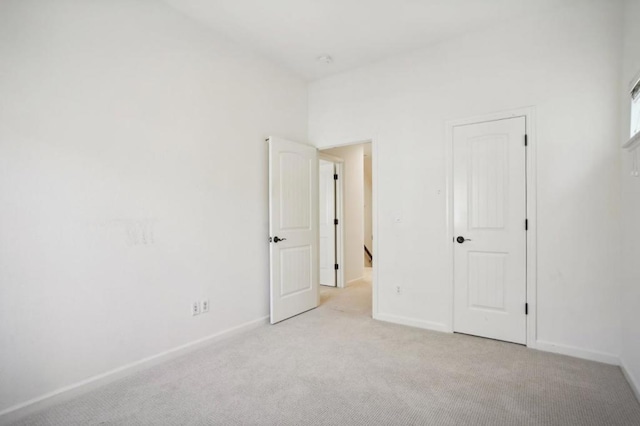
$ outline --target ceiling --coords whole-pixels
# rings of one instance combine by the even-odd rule
[[[366,65],[384,58],[417,49],[457,35],[491,26],[500,22],[583,0],[210,0],[164,0],[185,14],[201,21],[226,38],[252,49],[263,56],[291,70],[307,80],[313,80],[350,69]],[[320,63],[316,57],[329,54],[334,60],[331,64]]]

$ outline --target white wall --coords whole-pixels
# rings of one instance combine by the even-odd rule
[[[622,342],[621,361],[635,387],[638,397],[640,398],[640,270],[637,263],[640,258],[640,178],[630,177],[631,163],[631,156],[624,150],[623,155],[622,180],[622,226],[623,232],[622,261]],[[628,86],[632,79],[640,74],[640,26],[638,22],[640,15],[640,0],[625,0],[625,17],[623,51],[622,94],[622,134],[621,141],[626,141],[629,136],[629,130],[630,100]]]
[[[343,184],[344,191],[343,198],[344,236],[345,280],[347,285],[350,281],[358,280],[363,277],[364,268],[362,243],[364,239],[364,191],[363,144],[325,150],[324,153],[344,159]]]
[[[307,137],[306,83],[227,43],[159,1],[5,1],[0,2],[0,308],[0,412],[22,402],[132,362],[268,315],[268,257],[267,148],[264,138],[271,134],[302,141]],[[190,302],[209,297],[212,312],[191,318]]]
[[[562,8],[542,16],[533,16],[448,41],[424,50],[394,58],[363,68],[317,81],[309,86],[310,141],[320,147],[373,138],[377,144],[378,168],[378,225],[376,262],[378,266],[378,316],[445,331],[451,327],[451,288],[446,237],[445,180],[445,121],[535,105],[538,166],[538,339],[547,350],[559,345],[568,347],[574,354],[615,362],[620,350],[619,274],[620,264],[619,104],[620,36],[621,14],[619,2],[586,0],[577,7]],[[403,286],[402,294],[396,295],[396,285]],[[394,224],[396,215],[403,220]]]

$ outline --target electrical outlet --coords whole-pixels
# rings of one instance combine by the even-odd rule
[[[204,313],[208,313],[209,311],[209,300],[207,299],[203,299],[201,302],[201,312]]]
[[[199,315],[201,311],[200,310],[200,305],[198,301],[192,303],[191,312],[192,316]]]
[[[396,294],[398,295],[402,294],[401,288],[402,287],[398,286],[396,288]]]

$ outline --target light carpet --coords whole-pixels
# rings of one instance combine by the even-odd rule
[[[265,326],[131,376],[21,420],[18,425],[202,425],[209,424],[232,425],[551,425],[640,425],[640,406],[618,367],[528,349],[522,346],[468,336],[433,332],[371,320],[371,286],[367,279],[345,289],[323,289],[321,307],[273,326]]]

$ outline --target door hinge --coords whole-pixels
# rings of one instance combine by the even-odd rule
[[[333,180],[338,180],[338,174],[334,174],[333,178],[335,179]]]
[[[338,219],[334,219],[334,225],[338,225],[339,224],[339,220]]]
[[[525,147],[528,146],[528,136],[526,133],[524,136],[524,143]]]
[[[525,315],[528,315],[528,303],[525,303]]]
[[[528,231],[528,219],[525,219],[525,230]]]
[[[335,264],[334,267],[335,270],[338,270],[339,269],[339,265],[337,264]]]

